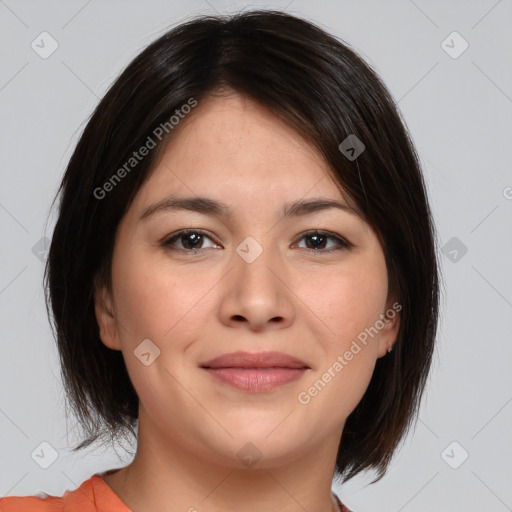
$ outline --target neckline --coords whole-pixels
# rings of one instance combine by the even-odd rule
[[[341,501],[337,494],[333,491],[331,491],[331,493],[335,502],[336,506],[336,512],[350,512],[347,508]]]
[[[94,474],[91,479],[93,484],[97,486],[110,496],[110,499],[116,501],[116,505],[124,508],[123,512],[133,512],[121,499],[108,484],[103,477],[111,474],[117,471],[122,468],[116,468]],[[331,490],[331,495],[335,503],[336,507],[336,512],[343,512],[344,508],[343,504],[335,492]]]
[[[119,470],[121,468],[116,468],[118,469],[113,469],[94,474],[92,477],[92,483],[99,488],[102,489],[103,493],[108,495],[110,500],[115,502],[116,505],[123,508],[122,512],[132,512],[132,511],[113,490],[104,479],[103,477]]]

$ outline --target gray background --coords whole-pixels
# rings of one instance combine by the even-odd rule
[[[154,38],[189,15],[232,11],[258,6],[280,8],[309,18],[352,45],[384,79],[399,105],[421,156],[438,229],[445,286],[441,326],[433,371],[416,429],[407,438],[384,479],[370,487],[371,473],[334,488],[353,511],[512,511],[511,437],[512,402],[512,280],[511,257],[512,185],[511,159],[512,69],[512,1],[329,1],[321,0],[247,4],[220,0],[39,2],[0,0],[0,138],[1,154],[0,223],[2,242],[0,273],[1,348],[0,367],[0,496],[34,494],[41,491],[57,495],[76,487],[94,472],[124,465],[132,458],[122,450],[70,453],[73,423],[66,423],[57,354],[44,309],[42,283],[44,248],[43,236],[51,236],[54,215],[45,227],[49,207],[78,136],[94,106],[120,71]],[[59,457],[47,470],[40,467],[30,455],[45,441],[54,447]],[[45,60],[30,45],[44,30],[50,33],[60,46]],[[461,54],[463,39],[449,35],[456,30],[470,46]]]

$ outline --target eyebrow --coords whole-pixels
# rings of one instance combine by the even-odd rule
[[[233,212],[227,204],[205,197],[185,197],[169,196],[156,203],[152,204],[143,211],[138,220],[140,221],[144,220],[157,213],[168,212],[183,210],[195,212],[216,217],[229,218],[233,216]],[[324,198],[314,198],[306,200],[300,200],[290,203],[285,204],[282,213],[282,217],[298,217],[332,208],[336,208],[354,215],[361,217],[359,210],[350,206],[345,202]]]

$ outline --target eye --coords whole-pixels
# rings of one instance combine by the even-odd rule
[[[204,247],[204,241],[209,240],[216,246],[211,237],[201,230],[191,229],[186,229],[177,232],[162,242],[162,246],[169,249],[187,252],[197,252],[208,247]],[[330,253],[342,249],[349,249],[352,245],[341,237],[332,233],[318,230],[312,230],[303,234],[300,240],[309,240],[312,242],[306,244],[305,249],[313,253],[321,254]],[[335,242],[334,247],[326,249],[325,246],[329,239]],[[182,247],[176,245],[177,241]]]
[[[204,249],[203,244],[204,240],[207,239],[212,241],[212,239],[203,232],[199,230],[189,229],[182,230],[174,234],[169,238],[165,239],[162,243],[163,246],[170,249],[190,252]],[[176,247],[175,243],[180,242],[183,247]]]
[[[317,230],[312,230],[303,234],[301,240],[311,240],[311,243],[305,243],[311,247],[305,247],[308,251],[321,254],[330,253],[342,249],[349,249],[352,245],[341,237],[329,232]],[[328,249],[323,248],[329,239],[334,240],[335,242],[335,246]]]

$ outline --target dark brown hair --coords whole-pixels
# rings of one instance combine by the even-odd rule
[[[193,97],[197,102],[222,89],[231,89],[260,103],[284,120],[306,139],[328,163],[334,177],[380,239],[386,259],[390,294],[401,304],[400,327],[393,352],[378,359],[368,389],[346,421],[337,456],[335,477],[345,481],[364,470],[378,469],[378,480],[384,475],[393,454],[416,418],[432,359],[438,319],[439,282],[435,231],[419,160],[397,107],[380,78],[347,44],[304,19],[278,11],[258,10],[227,16],[200,16],[171,29],[144,49],[117,78],[93,112],[75,148],[59,189],[60,203],[45,273],[48,315],[51,308],[67,399],[86,434],[76,451],[107,435],[113,443],[122,433],[135,435],[139,401],[127,372],[121,352],[107,348],[100,340],[94,309],[94,288],[101,283],[111,290],[110,269],[117,226],[140,187],[153,168],[172,132],[158,140],[158,145],[103,197],[96,193],[113,176],[164,122]],[[349,159],[338,147],[352,133],[365,144],[365,150],[355,159]]]

